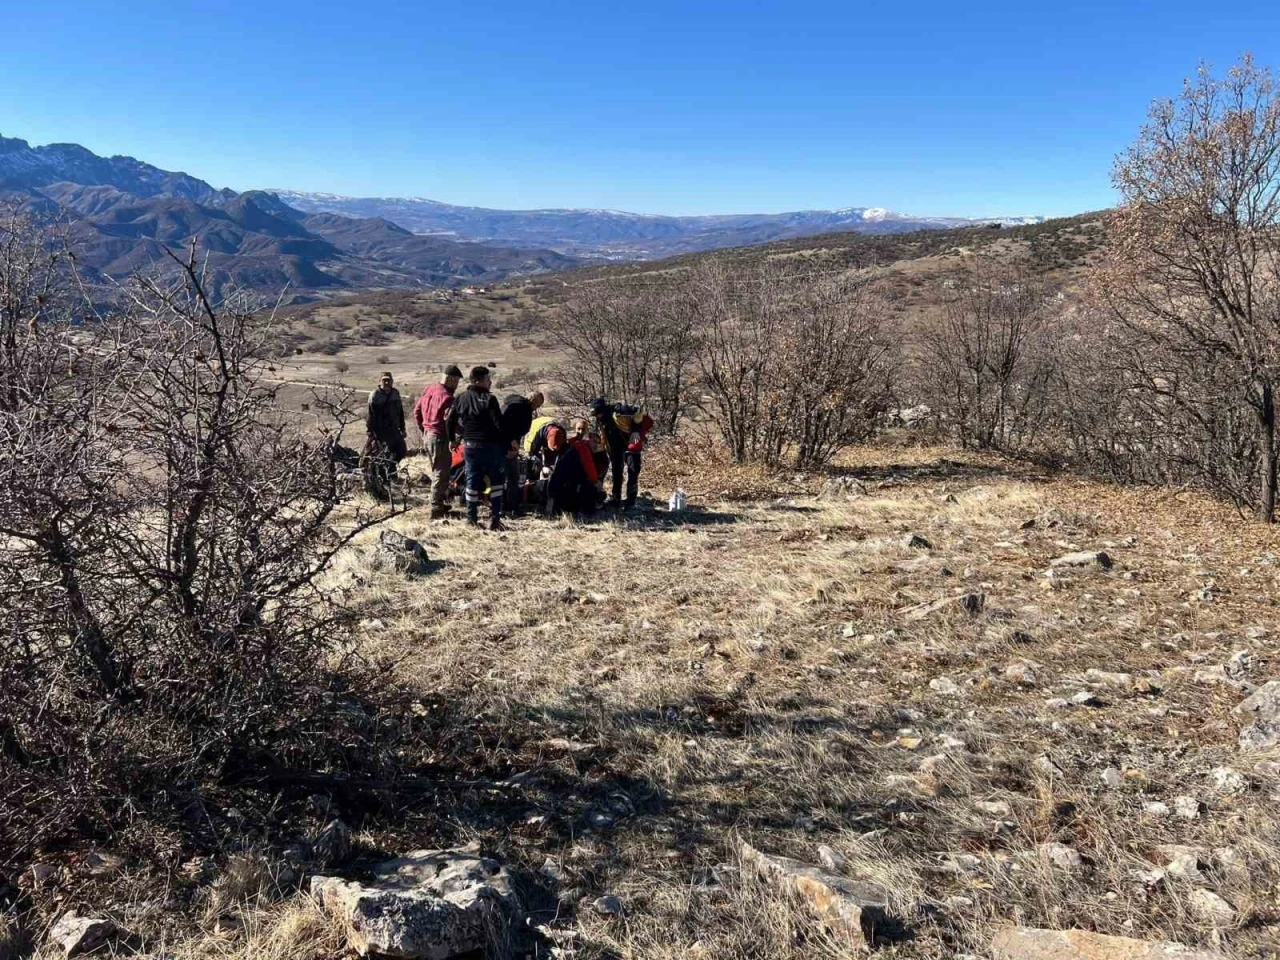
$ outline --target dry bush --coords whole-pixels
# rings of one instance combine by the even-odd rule
[[[690,368],[698,345],[693,316],[680,288],[583,284],[550,322],[551,330],[571,358],[559,370],[559,380],[574,401],[585,402],[595,397],[622,399],[642,406],[654,419],[659,431],[674,435],[693,400],[690,391]]]
[[[827,464],[837,452],[872,437],[892,397],[897,360],[885,327],[886,305],[865,280],[837,277],[815,280],[770,267],[754,275],[735,275],[713,260],[690,281],[690,307],[702,336],[698,359],[698,388],[709,397],[707,409],[736,463],[780,464],[787,457],[799,468]]]
[[[1052,345],[1056,324],[1056,304],[1042,283],[1026,269],[1004,265],[984,257],[976,257],[950,282],[940,316],[925,325],[921,333],[924,398],[964,446],[980,449],[1018,450],[1033,446],[1041,430],[1056,372]]]
[[[259,349],[265,334],[248,310],[210,300],[194,257],[178,263],[177,279],[140,279],[128,292],[128,304],[106,316],[87,314],[66,255],[43,234],[15,221],[0,228],[0,613],[5,625],[0,648],[0,866],[21,863],[38,847],[87,833],[102,836],[147,816],[180,820],[180,793],[247,775],[269,776],[273,769],[374,763],[351,733],[342,698],[361,695],[367,671],[338,646],[340,611],[317,580],[349,537],[380,519],[359,511],[339,534],[331,522],[340,499],[332,453],[341,425],[300,435],[279,412]]]

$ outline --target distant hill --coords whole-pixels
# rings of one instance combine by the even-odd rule
[[[855,207],[842,210],[712,216],[654,216],[606,210],[557,209],[512,211],[453,205],[423,198],[351,198],[331,194],[273,190],[284,201],[300,210],[387,219],[415,233],[497,244],[546,247],[566,254],[616,260],[654,259],[675,254],[749,245],[836,232],[884,234],[994,223],[1008,225],[1041,222],[1043,217],[990,218],[915,217],[873,207]]]
[[[0,200],[40,219],[56,219],[68,222],[80,265],[90,281],[103,282],[169,262],[164,249],[184,249],[194,240],[221,288],[233,284],[274,296],[287,287],[297,294],[368,287],[405,286],[454,286],[571,267],[578,261],[547,249],[525,249],[418,236],[382,218],[359,219],[297,210],[268,192],[220,190],[188,174],[166,171],[128,156],[101,157],[74,143],[33,147],[22,139],[0,137]]]

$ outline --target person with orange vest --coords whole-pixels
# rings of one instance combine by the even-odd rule
[[[586,438],[586,422],[579,421],[573,434],[564,438],[562,450],[556,455],[546,487],[545,510],[548,517],[566,513],[578,516],[594,512],[601,498],[599,487],[600,478],[593,449]]]

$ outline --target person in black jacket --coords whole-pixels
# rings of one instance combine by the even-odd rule
[[[476,366],[470,371],[468,388],[453,404],[448,421],[450,437],[463,445],[465,469],[465,494],[468,522],[478,527],[479,502],[488,480],[491,530],[503,530],[501,520],[506,462],[509,444],[500,406],[496,397],[492,396],[489,370],[483,366]]]
[[[393,384],[393,375],[389,372],[382,372],[377,386],[369,395],[367,408],[366,425],[368,440],[380,440],[397,463],[407,455],[405,417],[401,396]]]
[[[502,412],[504,427],[509,443],[508,460],[506,474],[506,508],[509,515],[518,516],[523,514],[524,484],[527,478],[527,464],[521,457],[521,443],[531,428],[536,412],[543,404],[544,396],[536,391],[527,398],[519,394],[511,394],[504,400]]]

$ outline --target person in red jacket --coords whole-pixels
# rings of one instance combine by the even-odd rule
[[[454,394],[462,378],[461,370],[455,365],[449,365],[441,382],[432,385],[425,390],[413,408],[413,418],[423,438],[423,449],[430,462],[429,478],[430,484],[431,519],[443,518],[449,510],[446,501],[449,486],[451,457],[448,430],[448,417],[454,401]]]

